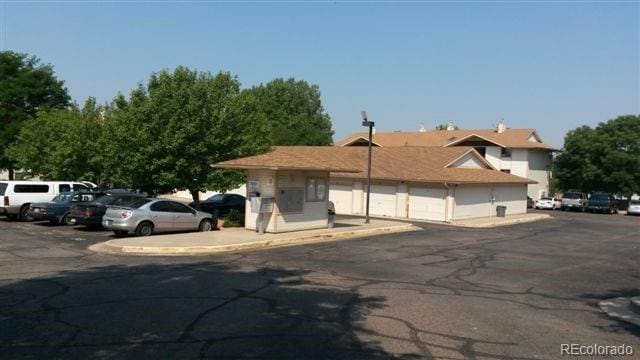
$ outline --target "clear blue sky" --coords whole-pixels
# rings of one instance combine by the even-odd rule
[[[546,141],[559,147],[566,131],[583,124],[593,125],[621,114],[640,114],[640,6],[638,2],[583,2],[537,3],[477,2],[410,2],[398,3],[350,2],[247,2],[136,2],[2,2],[2,49],[31,53],[54,65],[57,74],[64,79],[73,98],[80,103],[92,95],[102,102],[112,99],[118,91],[127,93],[153,71],[183,65],[200,70],[233,72],[246,87],[280,77],[295,77],[316,84],[321,88],[324,107],[332,117],[336,140],[360,129],[359,111],[365,108],[379,130],[417,130],[422,121],[429,127],[451,120],[462,128],[487,128],[504,118],[508,127],[535,127]]]

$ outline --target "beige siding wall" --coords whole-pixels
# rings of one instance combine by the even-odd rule
[[[522,214],[527,212],[526,203],[527,189],[527,185],[497,185],[493,187],[493,191],[495,202],[493,205],[493,210],[494,212],[497,205],[507,206],[506,215]]]
[[[512,149],[511,164],[510,168],[511,174],[522,177],[528,178],[528,149]]]
[[[482,169],[486,168],[486,165],[480,161],[477,157],[471,154],[466,154],[461,158],[456,161],[449,166],[452,168],[471,168]]]
[[[364,183],[361,181],[353,181],[353,194],[352,201],[353,199],[352,214],[364,214],[364,206],[365,202],[364,195],[365,197],[364,190]]]
[[[507,207],[506,215],[512,215],[526,213],[526,203],[527,185],[506,185],[461,185],[456,187],[454,193],[454,200],[453,219],[457,220],[482,217],[491,217],[496,216],[496,206],[500,205]]]
[[[538,199],[545,194],[549,194],[549,174],[551,167],[551,159],[548,151],[530,150],[528,153],[528,162],[529,168],[527,177],[538,182],[538,184],[529,184],[528,195],[534,200]]]
[[[501,158],[501,148],[497,146],[486,146],[485,159],[494,166],[497,170],[506,169],[510,169],[510,161],[506,161]]]
[[[278,187],[289,188],[300,188],[305,189],[304,194],[303,211],[300,213],[279,213],[276,217],[276,222],[275,231],[279,232],[283,232],[307,229],[323,228],[327,228],[328,214],[329,177],[327,172],[312,172],[290,171],[279,171],[277,174],[277,183]],[[320,201],[308,202],[306,196],[306,182],[308,178],[320,178],[324,179],[326,184],[324,201]]]
[[[491,196],[491,188],[486,185],[475,186],[473,185],[463,185],[455,187],[454,198],[454,205],[453,216],[454,220],[481,217],[486,217],[491,215],[490,210],[492,206],[490,202]]]

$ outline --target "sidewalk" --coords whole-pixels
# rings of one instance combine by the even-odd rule
[[[364,218],[352,218],[342,219],[338,218],[333,229],[322,229],[260,235],[255,232],[241,228],[224,228],[219,231],[171,234],[145,237],[130,237],[116,239],[90,246],[89,249],[98,252],[137,254],[142,255],[187,255],[216,253],[247,249],[254,249],[267,247],[293,245],[338,240],[386,233],[418,230],[420,229],[406,222],[376,219],[371,219],[370,224],[364,224]]]

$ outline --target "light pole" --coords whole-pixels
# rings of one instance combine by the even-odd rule
[[[371,182],[372,144],[372,130],[375,125],[375,123],[371,121],[368,121],[366,111],[361,111],[362,120],[362,125],[369,128],[368,153],[368,160],[367,181],[367,185],[366,208],[366,214],[365,223],[369,224],[369,210],[370,196]]]

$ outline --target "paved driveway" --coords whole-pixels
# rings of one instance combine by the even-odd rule
[[[110,233],[0,220],[0,358],[220,358],[249,357],[272,358],[417,358],[482,359],[512,358],[519,359],[559,358],[561,343],[614,345],[631,344],[639,355],[639,329],[606,317],[595,305],[600,299],[640,293],[640,255],[639,240],[640,218],[556,212],[552,220],[493,229],[466,229],[423,224],[423,231],[343,241],[203,257],[143,257],[100,254],[87,251],[86,246],[107,239]]]

